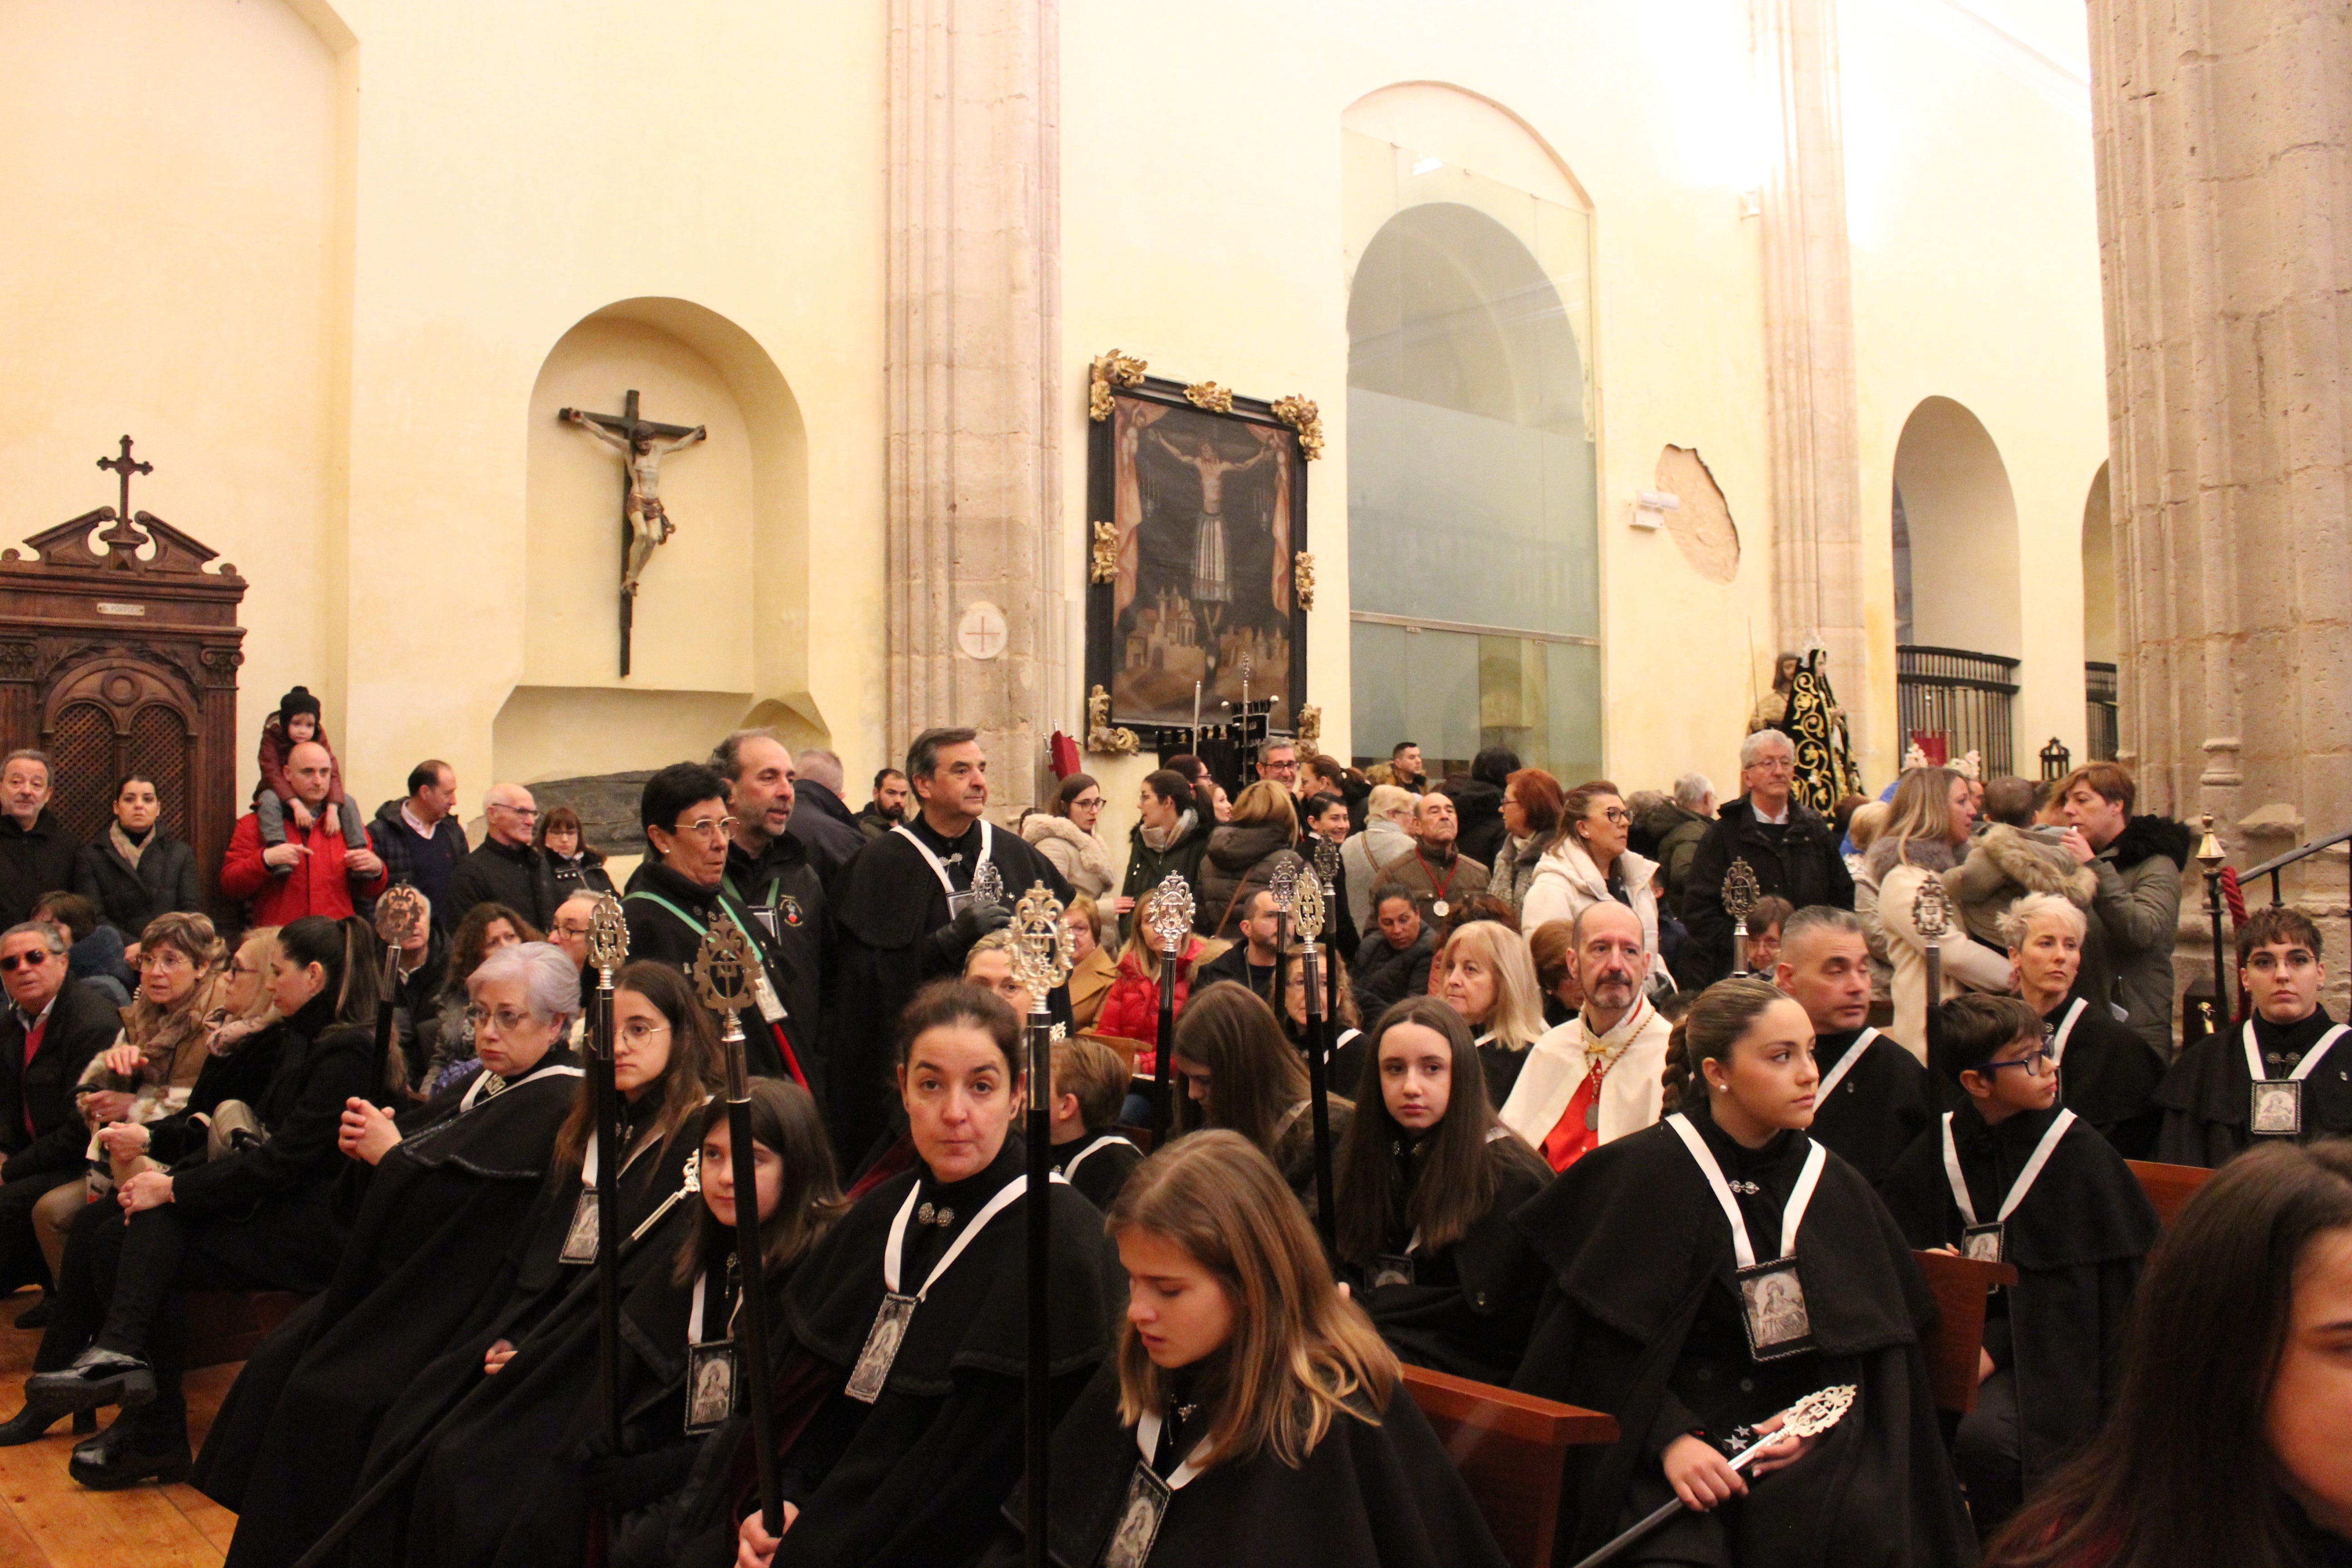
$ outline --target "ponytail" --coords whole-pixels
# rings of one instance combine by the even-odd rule
[[[1769,983],[1744,975],[1718,982],[1701,992],[1673,1026],[1662,1074],[1664,1111],[1670,1113],[1680,1109],[1695,1087],[1702,1099],[1705,1087],[1699,1064],[1706,1060],[1727,1061],[1734,1045],[1762,1013],[1787,995]]]
[[[1686,1013],[1684,1017],[1674,1021],[1665,1052],[1665,1058],[1662,1075],[1663,1089],[1662,1114],[1672,1114],[1682,1108],[1685,1093],[1694,1078],[1694,1069],[1687,1058],[1688,1016]]]

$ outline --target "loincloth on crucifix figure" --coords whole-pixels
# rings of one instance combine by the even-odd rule
[[[630,534],[624,564],[622,591],[634,598],[655,550],[670,538],[676,530],[658,495],[660,460],[669,453],[707,439],[707,427],[699,426],[681,432],[675,427],[654,426],[634,418],[635,394],[630,395],[630,416],[619,422],[579,409],[564,409],[562,416],[623,454],[628,479],[624,507]]]

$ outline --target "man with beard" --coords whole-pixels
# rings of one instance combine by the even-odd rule
[[[971,728],[926,730],[911,742],[905,769],[919,808],[905,821],[866,846],[830,889],[835,924],[835,951],[825,1057],[829,1118],[838,1155],[848,1172],[856,1170],[888,1127],[896,1097],[891,1089],[891,1056],[898,1015],[926,981],[961,973],[965,954],[981,937],[1009,923],[1010,905],[1039,881],[1066,902],[1072,891],[1049,862],[1014,834],[999,832],[982,817],[988,798],[987,760]],[[973,878],[985,864],[997,868],[1008,903],[985,903],[971,893]]]
[[[856,813],[856,824],[867,840],[881,837],[905,818],[910,794],[905,773],[896,767],[885,767],[875,774],[871,800]]]
[[[747,931],[759,945],[785,1016],[782,1026],[804,1068],[811,1067],[820,1034],[820,982],[824,973],[824,889],[804,844],[788,830],[796,815],[797,782],[793,759],[770,731],[753,730],[731,733],[714,750],[709,765],[728,783],[732,826],[722,887],[730,900],[751,918]]]
[[[1815,1062],[1821,1075],[1811,1136],[1852,1163],[1875,1186],[1932,1121],[1927,1100],[1926,1070],[1906,1048],[1866,1025],[1872,999],[1866,928],[1852,911],[1814,905],[1789,916],[1783,925],[1774,984],[1805,1009],[1815,1033]]]
[[[1562,1171],[1592,1149],[1657,1122],[1662,1110],[1662,1075],[1672,1028],[1645,998],[1642,985],[1650,967],[1640,919],[1625,905],[1609,900],[1590,905],[1573,921],[1572,951],[1586,1003],[1579,1016],[1538,1038],[1500,1114],[1500,1121],[1538,1150],[1555,1172]]]

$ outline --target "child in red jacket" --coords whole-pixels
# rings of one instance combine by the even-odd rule
[[[1138,1078],[1151,1078],[1157,1070],[1156,1047],[1159,1018],[1160,955],[1148,931],[1148,911],[1151,899],[1148,894],[1138,906],[1112,981],[1090,1032],[1139,1042],[1133,1070]],[[1178,960],[1173,1000],[1179,1015],[1187,1002],[1192,980],[1206,947],[1200,939],[1188,937],[1185,951]]]
[[[286,694],[278,707],[265,721],[257,754],[261,781],[256,791],[255,808],[264,850],[286,842],[285,817],[290,813],[299,831],[307,832],[313,824],[312,813],[295,795],[288,771],[288,760],[294,746],[309,741],[327,749],[333,767],[328,801],[322,810],[331,830],[340,830],[348,849],[369,848],[364,824],[346,800],[339,763],[322,729],[320,702],[300,684]]]

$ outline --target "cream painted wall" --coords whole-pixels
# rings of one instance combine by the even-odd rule
[[[326,582],[332,557],[337,187],[337,65],[317,31],[276,1],[186,0],[163,6],[126,0],[0,2],[0,59],[8,63],[9,90],[0,96],[0,204],[9,232],[0,266],[0,464],[11,477],[0,531],[7,543],[117,499],[116,479],[91,467],[127,431],[156,472],[134,480],[131,500],[217,550],[248,581],[238,757],[242,789],[251,787],[259,721],[292,683],[338,696]],[[341,708],[329,708],[328,732],[351,755]]]

